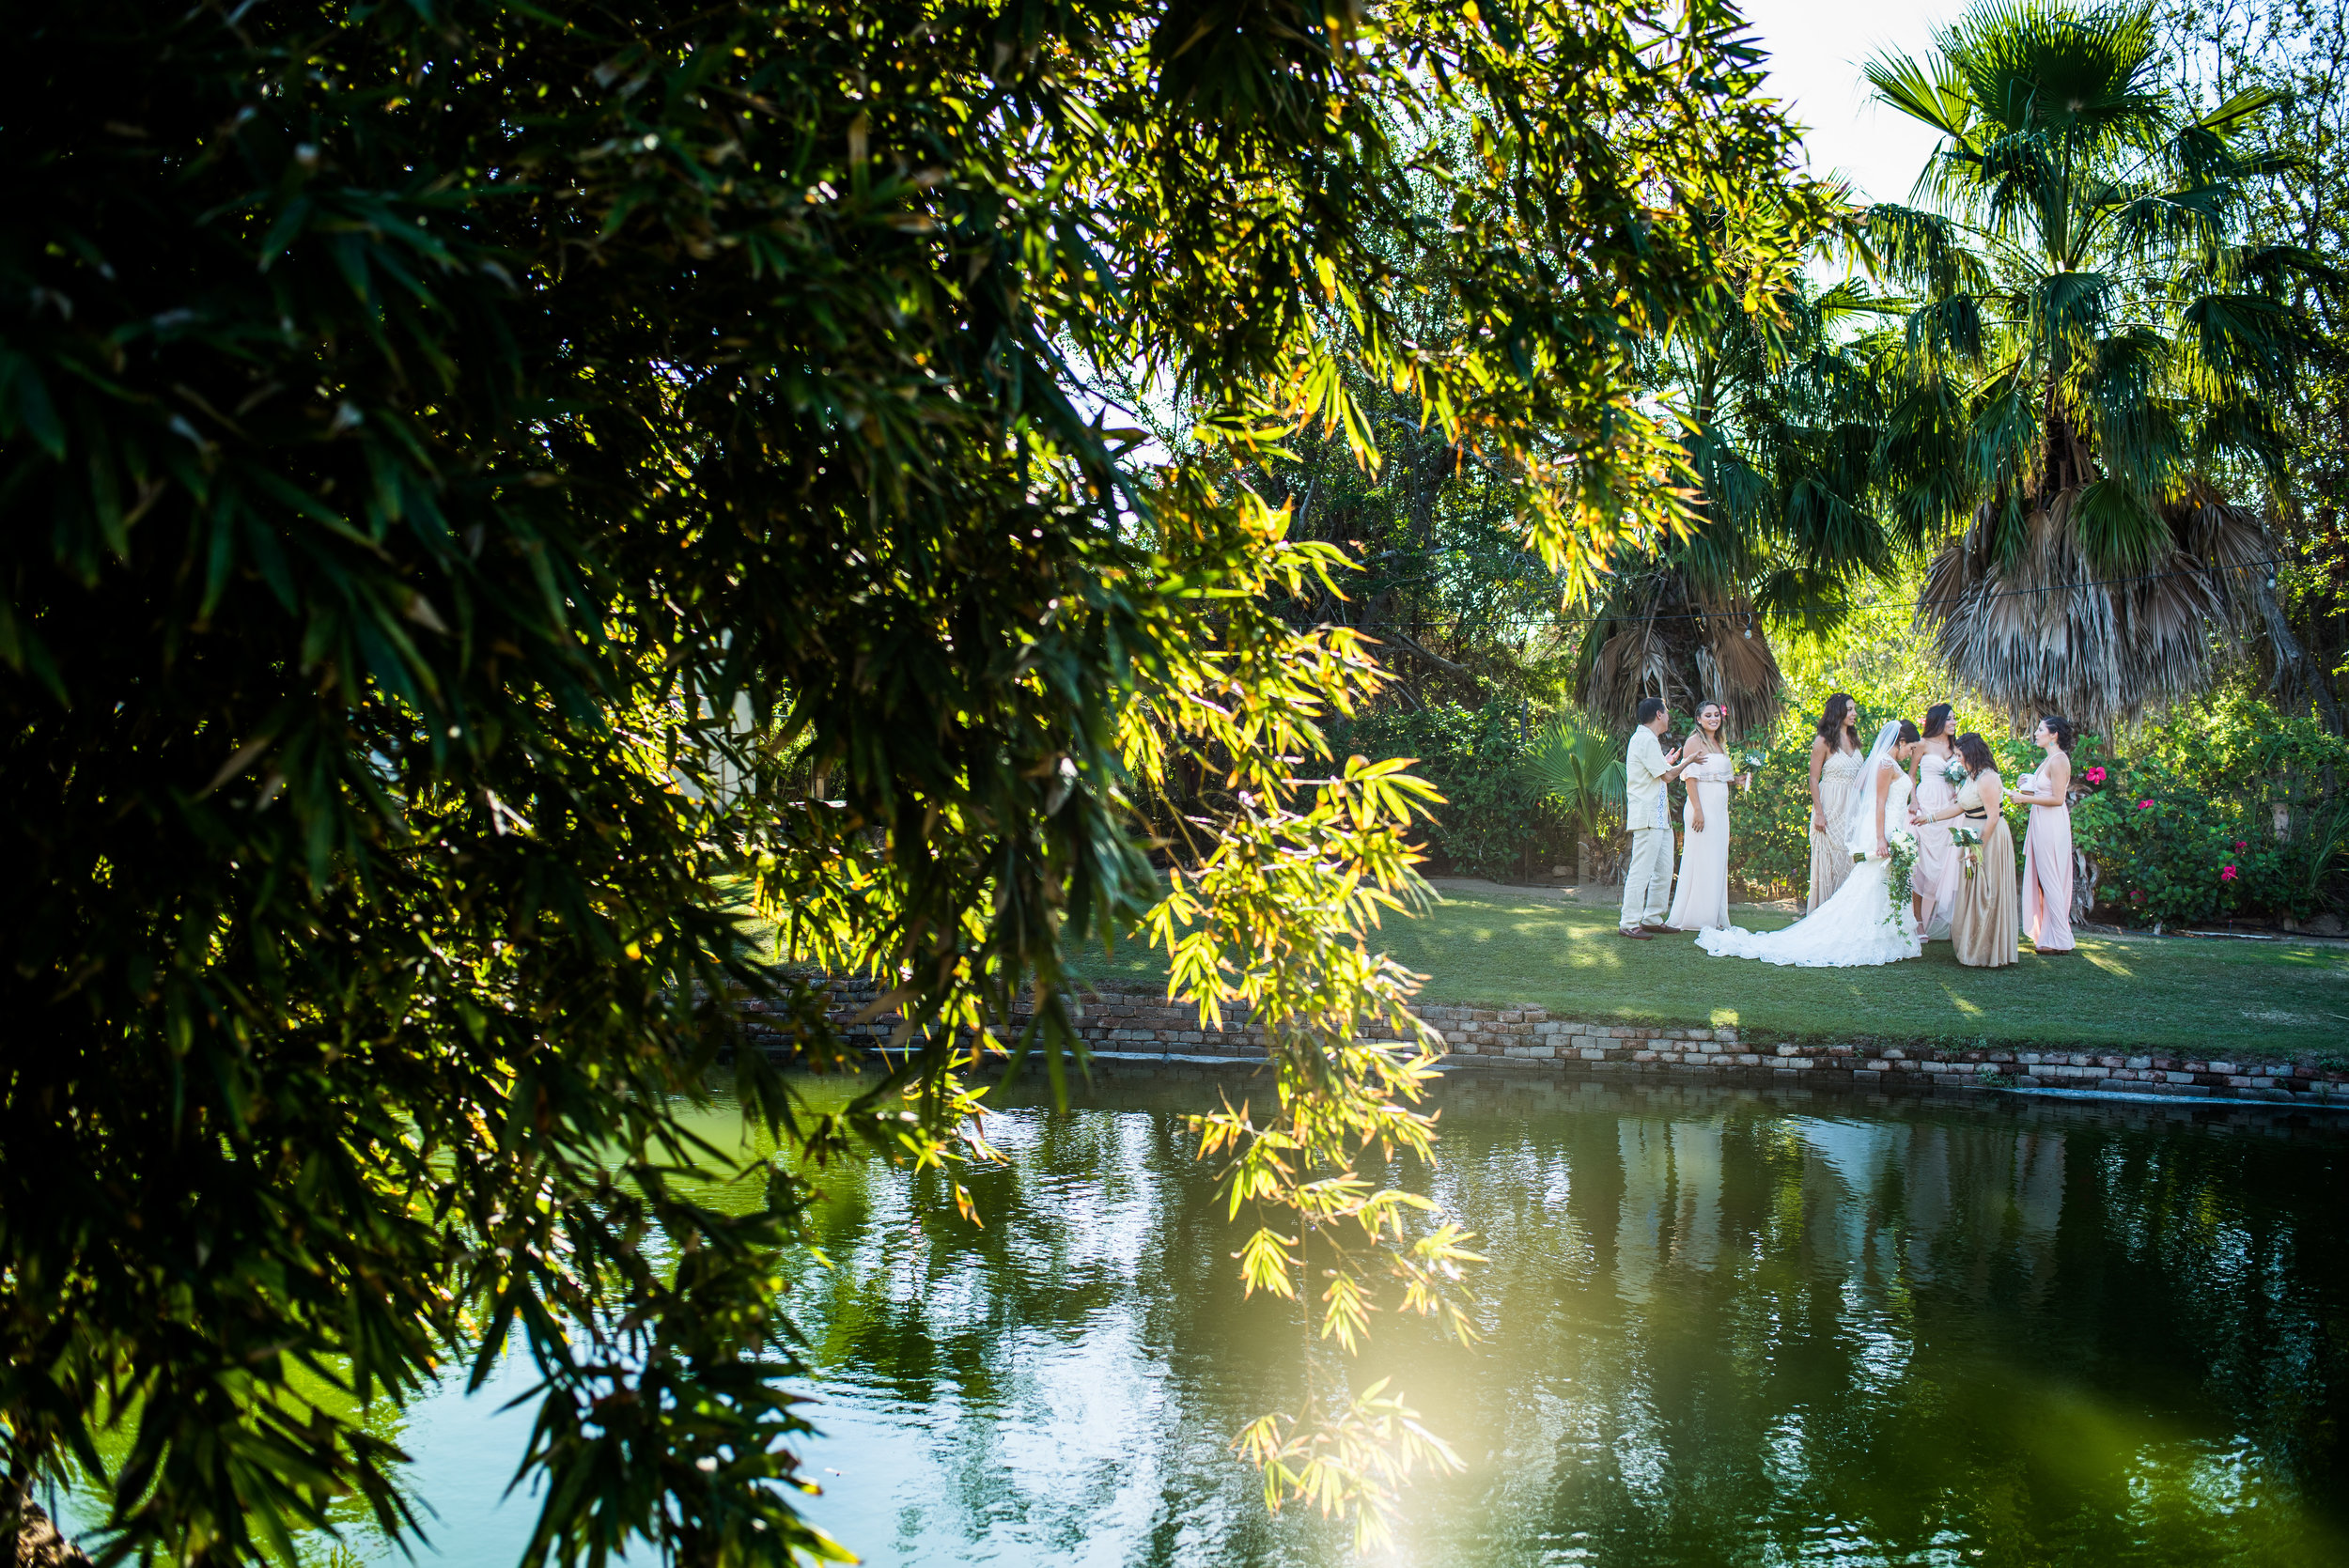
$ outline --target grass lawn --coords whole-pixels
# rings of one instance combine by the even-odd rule
[[[1947,943],[1929,943],[1923,959],[1874,969],[1803,970],[1706,955],[1677,932],[1640,944],[1614,937],[1615,911],[1518,895],[1454,893],[1417,918],[1390,921],[1384,934],[1389,952],[1428,978],[1421,1000],[1436,1004],[1539,1005],[1558,1016],[1588,1020],[1737,1027],[1767,1035],[1976,1040],[2164,1048],[2189,1054],[2340,1055],[2349,1048],[2349,948],[2217,939],[2084,937],[2075,956],[2040,959],[2026,950],[2016,966],[1985,971],[1957,965]],[[1164,955],[1137,943],[1121,943],[1111,959],[1094,953],[1080,968],[1101,989],[1163,991]],[[1735,923],[1763,930],[1791,924],[1791,916],[1740,908]]]

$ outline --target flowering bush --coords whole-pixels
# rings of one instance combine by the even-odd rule
[[[2260,910],[2298,916],[2313,912],[2315,899],[2292,895],[2296,846],[2258,830],[2248,817],[2255,805],[2211,795],[2165,758],[2155,757],[2125,765],[2136,810],[2091,812],[2085,800],[2074,808],[2075,843],[2099,863],[2103,897],[2124,907],[2137,920],[2175,924]]]
[[[2114,915],[2135,924],[2182,924],[2236,915],[2306,917],[2338,901],[2344,843],[2349,843],[2349,806],[2310,799],[2349,768],[2349,747],[2310,720],[2286,718],[2255,695],[2226,693],[2186,706],[2131,741],[2128,756],[2110,755],[2099,735],[2081,735],[2074,750],[2074,844],[2099,870],[2099,896]],[[1994,741],[2005,775],[2011,782],[2044,764],[2044,753],[2026,741]],[[2274,822],[2279,780],[2285,780],[2295,828],[2279,839]]]
[[[2284,718],[2261,701],[2223,695],[2179,712],[2146,735],[2132,757],[2108,759],[2080,771],[2102,770],[2135,809],[2115,813],[2092,795],[2074,806],[2076,844],[2099,865],[2102,896],[2138,921],[2174,924],[2251,914],[2305,918],[2326,905],[2338,846],[2304,805],[2298,829],[2279,839],[2275,820],[2277,780],[2320,782],[2349,761],[2349,747],[2308,721]]]

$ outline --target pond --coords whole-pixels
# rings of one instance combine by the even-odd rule
[[[1380,1320],[1358,1376],[1389,1376],[1469,1467],[1410,1489],[1396,1543],[1373,1560],[1443,1564],[2349,1564],[2349,1127],[2263,1114],[2028,1101],[1908,1102],[1714,1090],[1644,1092],[1458,1074],[1442,1086],[1442,1165],[1412,1180],[1472,1223],[1492,1261],[1478,1276],[1482,1345],[1463,1350],[1411,1321]],[[1175,1068],[1104,1075],[1076,1109],[1020,1104],[989,1122],[1013,1162],[971,1183],[987,1225],[974,1233],[895,1172],[840,1172],[821,1208],[822,1244],[837,1269],[803,1268],[802,1321],[824,1374],[815,1519],[874,1564],[1335,1564],[1354,1558],[1345,1532],[1307,1513],[1270,1519],[1227,1443],[1246,1420],[1297,1401],[1301,1336],[1278,1302],[1239,1300],[1230,1227],[1180,1121],[1230,1076]],[[499,1568],[516,1561],[532,1507],[498,1500],[528,1417],[494,1417],[496,1389],[428,1399],[405,1423],[443,1560]]]

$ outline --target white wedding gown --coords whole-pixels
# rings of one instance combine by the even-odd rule
[[[1778,965],[1802,967],[1876,967],[1922,955],[1908,900],[1894,910],[1889,896],[1890,862],[1873,855],[1873,821],[1869,830],[1870,858],[1853,867],[1851,874],[1828,900],[1797,924],[1777,931],[1756,932],[1735,927],[1701,931],[1695,943],[1712,955],[1753,958]],[[1906,826],[1910,782],[1906,772],[1888,761],[1895,779],[1886,800],[1884,820],[1890,829]]]

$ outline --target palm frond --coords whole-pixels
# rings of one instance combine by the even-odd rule
[[[1561,718],[1541,731],[1529,748],[1523,766],[1527,776],[1547,799],[1573,816],[1586,837],[1603,839],[1610,817],[1622,810],[1625,799],[1624,763],[1610,739]]]
[[[1965,246],[1960,229],[1951,217],[1886,202],[1870,208],[1863,228],[1867,243],[1881,271],[1904,286],[1933,300],[1961,288],[1972,289],[1983,280],[1981,264]]]
[[[2142,145],[2166,117],[2155,87],[2155,10],[2150,4],[2124,4],[2080,9],[2045,0],[1978,0],[1954,25],[1938,30],[1936,40],[1980,117],[2005,132],[2051,132],[2082,146]]]
[[[1958,74],[1943,60],[1935,60],[1931,68],[1906,55],[1884,54],[1862,65],[1862,74],[1880,101],[1941,133],[1960,147],[1970,151],[1969,136],[1976,111]]]
[[[2248,587],[2234,585],[2273,551],[2254,515],[2196,494],[2158,505],[2140,525],[2158,532],[2143,569],[2117,581],[2097,571],[2088,534],[2102,523],[2092,514],[2129,504],[2119,488],[2096,497],[2093,486],[2061,493],[2024,520],[2029,547],[2012,553],[1999,549],[2000,518],[1985,504],[1963,536],[1932,560],[1916,623],[1958,676],[2018,720],[2054,711],[2093,729],[2125,722],[2208,687],[2250,610]]]

